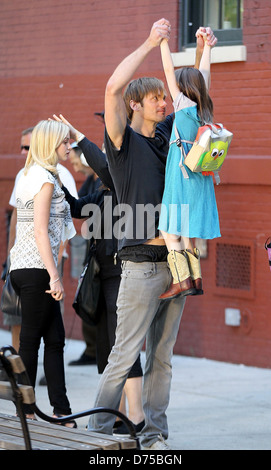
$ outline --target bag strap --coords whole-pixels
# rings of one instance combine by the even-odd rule
[[[214,175],[214,178],[217,186],[218,185],[220,184],[220,177],[218,171],[213,171]]]
[[[175,120],[174,122],[174,131],[176,139],[170,142],[170,145],[174,143],[176,143],[177,146],[181,148],[182,147],[182,143],[185,143],[193,145],[194,142],[182,139],[180,137],[176,124]],[[186,156],[185,152],[184,153]]]
[[[194,143],[189,141],[183,140],[181,139],[177,129],[176,122],[174,119],[174,131],[176,139],[175,140],[170,142],[170,145],[174,143],[180,148],[181,154],[181,158],[179,164],[179,166],[182,172],[185,179],[189,179],[189,176],[185,167],[184,166],[184,161],[186,157],[186,154],[183,147],[182,142],[187,143],[193,144]]]
[[[187,155],[186,154],[183,146],[182,143],[187,143],[193,145],[193,142],[181,139],[179,133],[177,129],[176,123],[174,120],[174,131],[176,139],[170,142],[170,145],[174,143],[180,148],[181,154],[181,158],[179,164],[179,166],[183,174],[184,178],[189,179],[189,176],[186,169],[183,164],[185,159]],[[209,124],[205,124],[212,130],[216,133],[218,133],[219,132],[217,128],[218,127],[220,127],[220,130],[224,128],[222,124],[215,124],[217,125]],[[216,185],[220,185],[220,178],[218,170],[213,172]]]

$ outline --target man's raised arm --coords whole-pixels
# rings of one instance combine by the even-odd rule
[[[134,74],[138,68],[151,51],[154,48],[160,45],[161,40],[165,38],[169,39],[170,31],[170,24],[166,19],[161,19],[154,23],[151,29],[150,35],[144,43],[120,63],[110,78],[107,84],[105,94],[105,122],[108,134],[115,147],[119,149],[121,146],[127,121],[127,114],[122,95],[123,89],[132,79]]]

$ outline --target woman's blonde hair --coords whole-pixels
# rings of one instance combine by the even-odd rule
[[[42,120],[34,128],[31,137],[30,146],[25,165],[24,173],[26,174],[29,168],[35,163],[41,166],[51,172],[57,174],[56,166],[58,162],[58,156],[56,150],[61,144],[65,138],[69,137],[69,127],[61,122],[50,120]]]

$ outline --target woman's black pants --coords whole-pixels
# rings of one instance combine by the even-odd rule
[[[43,269],[34,269],[20,269],[11,271],[11,280],[14,288],[21,298],[22,312],[22,322],[20,336],[20,342],[19,353],[24,363],[32,386],[35,387],[38,363],[38,354],[42,337],[44,344],[44,371],[47,383],[49,399],[54,413],[61,414],[71,414],[70,405],[66,393],[63,353],[65,341],[65,332],[59,302],[53,299],[51,295],[45,292],[49,287],[49,276],[47,270]],[[31,413],[31,409],[24,408],[26,413]]]

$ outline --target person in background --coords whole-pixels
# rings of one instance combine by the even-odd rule
[[[10,274],[12,285],[21,299],[22,313],[19,353],[25,365],[31,384],[35,389],[40,344],[42,337],[44,342],[44,368],[50,403],[53,408],[54,418],[71,414],[71,410],[66,390],[63,354],[64,354],[65,334],[62,316],[59,301],[63,298],[64,288],[58,272],[58,258],[60,245],[76,234],[70,213],[69,206],[59,185],[57,165],[59,160],[66,160],[70,150],[70,134],[68,126],[49,120],[39,122],[32,131],[30,146],[23,173],[19,179],[16,191],[17,211],[17,220],[16,241],[10,252]],[[26,416],[31,419],[35,418],[30,406],[25,405]],[[72,421],[64,424],[68,427],[75,427],[76,423]]]
[[[97,175],[88,164],[84,155],[82,151],[76,142],[71,143],[71,149],[69,157],[69,160],[72,165],[75,172],[79,172],[83,174],[86,178],[78,191],[78,198],[94,192],[101,184],[100,180]]]
[[[71,145],[71,150],[69,156],[69,160],[72,165],[75,172],[80,172],[86,176],[86,179],[78,191],[79,198],[90,194],[100,187],[101,181],[88,164],[81,149],[75,141]],[[97,363],[96,358],[96,326],[87,324],[86,322],[82,321],[82,333],[86,346],[83,352],[78,359],[75,359],[69,362],[68,366],[75,366],[92,365]],[[85,264],[90,247],[89,240],[85,240],[86,243],[83,245],[86,249],[84,262],[83,265]]]

